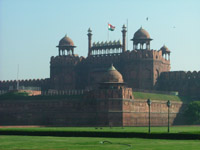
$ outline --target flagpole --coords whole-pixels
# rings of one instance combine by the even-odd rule
[[[127,51],[129,49],[128,46],[128,18],[127,20],[127,41],[126,39],[127,43]]]
[[[107,27],[107,41],[109,41],[109,29]],[[108,24],[109,26],[109,23]]]
[[[17,83],[16,90],[19,90],[19,65],[18,63],[17,70]]]

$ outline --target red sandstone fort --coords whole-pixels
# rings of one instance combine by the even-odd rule
[[[19,80],[19,86],[30,87],[40,87],[43,93],[47,93],[51,91],[55,91],[59,92],[63,91],[93,89],[100,82],[102,75],[112,63],[118,71],[122,74],[125,83],[130,87],[134,89],[141,89],[165,91],[178,91],[180,95],[200,97],[200,72],[170,71],[170,50],[164,45],[158,50],[151,49],[150,42],[153,40],[148,32],[144,29],[142,27],[135,32],[131,41],[133,41],[133,45],[132,50],[126,50],[126,28],[124,24],[122,28],[122,41],[116,41],[94,42],[92,43],[92,30],[88,28],[88,55],[86,58],[82,56],[80,57],[74,53],[76,47],[71,39],[66,36],[61,39],[57,47],[58,49],[58,56],[52,56],[50,62],[50,78],[33,80]],[[0,81],[0,90],[6,91],[10,89],[16,89],[17,81]]]
[[[196,98],[200,97],[200,72],[170,71],[170,50],[164,45],[158,50],[151,49],[150,42],[153,40],[148,32],[142,27],[135,32],[132,39],[133,43],[132,50],[126,50],[126,28],[123,24],[122,31],[122,42],[118,41],[92,42],[92,30],[88,28],[88,55],[86,58],[73,53],[76,47],[71,39],[65,35],[59,42],[58,47],[58,56],[51,56],[50,65],[50,78],[39,80],[0,81],[0,89],[3,93],[12,89],[18,89],[20,86],[25,88],[30,87],[41,90],[42,95],[79,95],[84,93],[83,98],[65,98],[61,100],[39,101],[38,100],[27,103],[25,99],[17,102],[8,103],[3,101],[0,103],[2,123],[8,125],[14,124],[19,125],[25,124],[32,125],[56,125],[79,126],[143,126],[147,124],[148,107],[145,100],[135,100],[131,90],[152,90],[168,92],[177,91],[180,95],[189,96]],[[165,125],[167,108],[165,102],[159,101],[155,101],[152,105],[153,118],[152,125]],[[172,116],[171,123],[181,124],[181,118],[180,112],[184,105],[180,102],[172,102]]]

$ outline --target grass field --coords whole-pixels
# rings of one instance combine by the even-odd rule
[[[137,99],[146,99],[159,100],[163,100],[178,101],[182,101],[186,102],[191,100],[190,98],[172,95],[163,94],[151,93],[137,92],[133,92],[134,98]]]
[[[0,149],[55,149],[76,150],[198,150],[200,146],[200,141],[198,140],[168,140],[150,139],[128,138],[98,138],[76,137],[50,137],[30,136],[0,136]]]
[[[178,140],[156,139],[129,138],[109,138],[87,137],[61,137],[39,136],[26,136],[0,135],[0,149],[54,149],[77,150],[136,150],[194,150],[198,150],[200,146],[200,140]],[[110,132],[135,132],[146,133],[149,129],[146,127],[123,127],[125,128],[117,127],[111,127],[113,128],[105,127],[100,128],[88,127],[40,127],[16,128],[0,127],[0,131],[30,131],[34,132],[41,131],[80,131],[103,132],[107,131]],[[177,126],[175,127],[171,127],[171,133],[183,133],[181,132],[187,133],[200,134],[200,126],[194,126],[190,127],[186,126]],[[168,128],[164,127],[152,127],[151,129],[152,133],[166,133]]]

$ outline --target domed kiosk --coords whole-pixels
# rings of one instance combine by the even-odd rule
[[[59,56],[64,55],[66,55],[65,52],[66,50],[67,52],[67,56],[69,54],[75,55],[74,54],[74,48],[77,46],[74,46],[74,42],[66,35],[59,41],[59,45],[57,46],[59,51]],[[62,55],[61,53],[62,51]]]
[[[170,53],[170,50],[168,49],[169,48],[164,45],[159,49],[162,50],[163,54],[166,53]]]
[[[108,70],[106,71],[102,80],[104,83],[123,83],[123,81],[124,83],[123,78],[120,72],[119,73],[113,65],[112,63],[109,69],[108,67]]]
[[[92,90],[88,93],[86,97],[88,98],[101,99],[107,100],[111,98],[112,99],[133,99],[133,97],[132,88],[127,88],[125,84],[122,76],[120,72],[116,70],[116,68],[112,65],[107,69],[106,69],[102,76],[102,79],[97,89],[96,88]]]
[[[133,49],[136,50],[141,49],[139,50],[143,49],[150,50],[150,41],[153,39],[151,39],[149,34],[146,30],[141,27],[141,28],[136,31],[133,37],[133,39],[131,39],[133,42]],[[146,46],[146,47],[144,46],[145,44]]]
[[[165,59],[166,60],[170,60],[170,55],[171,51],[167,48],[169,47],[166,47],[164,44],[160,49],[162,51],[162,55]]]
[[[94,92],[98,93],[97,96],[99,98],[104,98],[102,99],[109,98],[118,98],[133,99],[132,88],[128,88],[126,87],[122,76],[120,72],[116,70],[116,69],[112,64],[105,72],[102,78],[102,80],[99,84],[99,89],[96,91]]]
[[[102,78],[102,82],[100,84],[100,89],[121,89],[124,85],[124,81],[122,76],[120,72],[116,70],[116,69],[113,65],[112,63],[111,66],[107,69]]]

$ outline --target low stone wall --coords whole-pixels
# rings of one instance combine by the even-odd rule
[[[129,101],[124,101],[123,106],[123,125],[126,126],[148,126],[149,122],[149,107],[146,100],[133,100],[135,101],[127,100]],[[150,107],[151,117],[151,125],[154,126],[166,126],[168,123],[168,112],[167,101],[164,101],[152,100],[151,109]],[[176,101],[172,101],[171,104],[171,106],[169,110],[170,118],[170,125],[174,125],[183,124],[185,123],[185,119],[183,113],[186,107],[186,105],[181,102]]]
[[[200,87],[200,71],[196,72],[198,71],[189,72],[191,71],[186,72],[182,71],[175,71],[171,72],[163,72],[161,73],[159,79],[158,77],[158,81],[155,86],[157,90],[166,91],[178,91],[180,96],[187,96],[197,100],[200,98],[200,91],[199,93]]]
[[[86,103],[80,100],[76,99],[69,99],[51,100],[53,99],[47,100],[29,100],[23,99],[25,100],[12,100],[0,101],[0,125],[40,125],[61,126],[87,126],[89,125],[94,126],[94,122],[95,116],[94,117],[95,112],[95,108],[94,108],[92,103],[88,102]]]
[[[76,99],[53,99],[45,100],[41,99],[29,100],[23,99],[25,100],[0,100],[0,126],[5,125],[25,125],[60,126],[148,126],[148,106],[145,100],[134,100],[112,99],[98,99],[94,100]],[[151,122],[152,126],[167,126],[167,110],[166,101],[153,101],[151,109]],[[170,111],[170,124],[184,124],[184,119],[182,113],[184,106],[181,102],[173,102]]]

